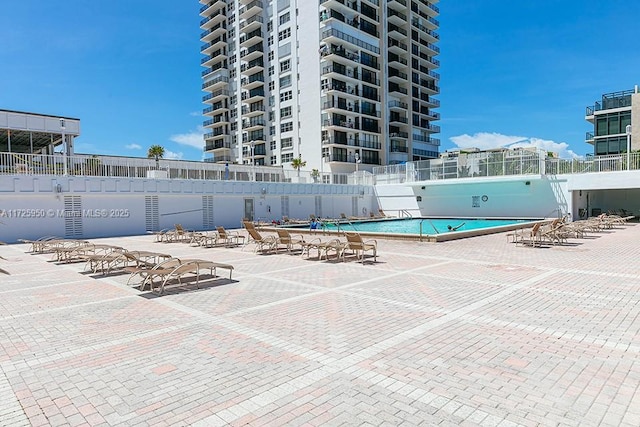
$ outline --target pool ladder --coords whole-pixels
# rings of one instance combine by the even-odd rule
[[[426,219],[421,219],[420,224],[420,242],[422,242],[423,230],[423,223],[424,221],[428,221],[430,223],[436,234],[439,234],[439,232],[435,226],[433,224],[430,219],[428,219],[424,218]]]

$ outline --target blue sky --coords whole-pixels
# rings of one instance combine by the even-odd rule
[[[202,105],[198,2],[194,0],[113,0],[104,2],[23,0],[4,2],[0,19],[0,108],[81,118],[82,134],[76,142],[76,152],[145,156],[148,146],[159,143],[167,149],[169,157],[197,160],[202,159]],[[584,141],[586,132],[592,130],[584,118],[585,107],[594,103],[604,93],[629,89],[640,82],[640,55],[633,52],[640,35],[636,20],[640,13],[640,0],[547,0],[529,1],[507,0],[444,0],[438,3],[440,10],[441,109],[441,150],[472,146],[489,148],[525,139],[565,157],[572,154],[584,155],[593,151]]]

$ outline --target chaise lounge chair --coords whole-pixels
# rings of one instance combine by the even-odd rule
[[[241,239],[243,244],[245,240],[245,236],[240,234],[236,231],[228,231],[221,226],[216,227],[218,238],[220,240],[224,243],[225,246],[232,246],[240,244]]]
[[[181,259],[173,258],[157,265],[157,266],[143,273],[144,279],[140,288],[142,291],[149,283],[150,290],[162,296],[165,288],[171,280],[177,280],[178,284],[182,284],[182,279],[188,275],[195,275],[195,279],[196,289],[199,285],[201,271],[206,270],[210,271],[212,276],[216,276],[217,268],[229,269],[229,280],[231,280],[234,267],[229,264],[224,264],[206,260],[198,259]],[[153,281],[158,278],[158,282]]]
[[[360,260],[364,265],[365,252],[371,251],[374,258],[374,262],[378,261],[377,260],[377,240],[372,240],[364,241],[360,234],[351,232],[345,232],[345,234],[347,241],[342,250],[341,256],[344,261],[345,257],[345,252],[348,250],[355,252],[356,259],[360,259]]]
[[[542,226],[542,222],[537,222],[539,223],[535,223],[531,229],[522,229],[522,233],[516,237],[516,245],[519,244],[530,246],[532,247],[541,246],[542,243],[540,230]]]
[[[277,229],[278,238],[276,244],[276,251],[280,245],[284,245],[288,253],[291,253],[295,246],[300,246],[300,249],[303,250],[305,243],[304,237],[301,235],[291,235],[288,230],[282,229]]]
[[[253,242],[256,246],[254,252],[261,251],[265,251],[265,247],[268,251],[272,251],[276,248],[277,242],[277,238],[271,235],[263,237],[257,230],[254,225],[254,224],[248,221],[243,221],[243,225],[249,234],[249,238],[245,246]]]

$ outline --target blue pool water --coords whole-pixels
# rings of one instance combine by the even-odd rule
[[[338,225],[330,223],[326,224],[327,230],[338,230],[349,231],[391,233],[406,234],[420,234],[420,224],[422,221],[422,234],[434,234],[447,233],[451,231],[465,231],[530,222],[533,220],[522,219],[518,220],[512,219],[463,219],[449,218],[447,219],[404,219],[342,223]],[[455,230],[449,230],[448,226],[455,228]]]

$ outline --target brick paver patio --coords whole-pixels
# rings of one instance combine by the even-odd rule
[[[161,298],[125,285],[128,274],[94,275],[83,271],[84,264],[55,264],[49,254],[29,255],[27,245],[0,246],[0,267],[10,270],[11,276],[0,275],[0,425],[14,426],[29,425],[274,425],[337,425],[628,426],[640,426],[640,287],[639,256],[640,226],[632,224],[574,240],[565,246],[537,248],[516,247],[501,234],[436,244],[380,240],[377,264],[308,260],[282,252],[276,255],[255,255],[250,248],[200,248],[181,243],[155,243],[150,235],[98,240],[134,250],[157,250],[179,257],[204,258],[235,265],[234,278],[209,281],[197,290],[192,286],[173,288]]]

